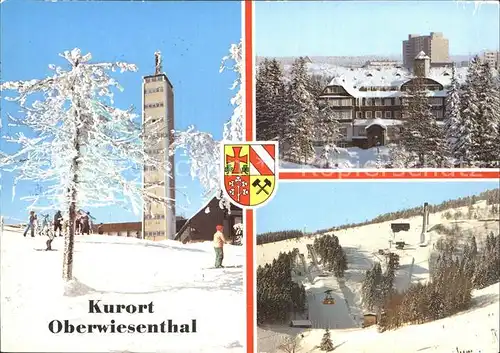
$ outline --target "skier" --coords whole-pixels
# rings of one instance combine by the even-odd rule
[[[89,234],[93,234],[93,217],[92,217],[90,212],[87,213],[88,219],[88,224],[89,230]]]
[[[53,220],[54,226],[54,236],[55,236],[58,229],[59,229],[59,235],[61,238],[62,234],[62,223],[63,219],[62,214],[60,210],[58,210],[54,216],[54,222]]]
[[[224,266],[222,266],[223,256],[223,247],[226,242],[226,240],[223,233],[223,226],[221,225],[217,225],[216,227],[216,231],[214,234],[213,239],[213,243],[216,256],[215,263],[215,268],[220,268]]]
[[[28,230],[31,230],[31,237],[34,237],[35,235],[35,223],[37,219],[37,217],[34,211],[30,211],[29,223],[28,224],[24,233],[24,237],[26,237]]]
[[[39,229],[39,233],[41,236],[43,232],[48,233],[48,230],[50,226],[49,221],[49,215],[47,214],[41,214],[42,218],[42,225],[40,231]]]
[[[89,235],[89,227],[90,229],[89,220],[89,216],[86,212],[82,210],[81,213],[80,223],[81,229],[81,233],[82,235],[86,234]]]

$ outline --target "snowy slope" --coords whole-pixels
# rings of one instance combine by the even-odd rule
[[[361,302],[361,288],[366,270],[370,269],[376,260],[384,266],[384,257],[378,254],[378,249],[389,249],[389,239],[394,241],[403,240],[407,244],[404,250],[395,250],[393,246],[391,251],[400,254],[400,266],[395,275],[395,288],[401,290],[407,288],[411,282],[426,281],[429,277],[429,267],[428,262],[434,244],[442,235],[436,231],[438,225],[449,228],[455,225],[466,231],[474,231],[479,249],[481,248],[487,234],[491,231],[498,235],[500,225],[497,219],[488,217],[486,202],[479,202],[474,206],[479,218],[473,219],[446,220],[443,216],[447,211],[430,214],[428,230],[426,234],[426,247],[419,247],[422,225],[422,217],[413,217],[352,228],[333,232],[346,252],[349,267],[343,279],[337,279],[333,276],[314,278],[313,284],[303,281],[308,295],[309,316],[314,328],[322,328],[318,334],[311,333],[314,345],[319,344],[324,328],[341,329],[360,328],[363,312]],[[345,348],[338,348],[338,352],[416,352],[418,348],[405,350],[401,347],[395,348],[391,346],[389,350],[372,350],[373,343],[379,344],[378,339],[383,336],[387,345],[393,337],[385,339],[389,335],[381,336],[371,329],[365,329],[355,334],[350,331],[339,333],[335,330],[331,337],[338,345],[337,334],[346,335],[347,339],[355,341],[357,345],[350,344]],[[316,235],[296,240],[288,240],[256,246],[257,265],[269,264],[281,252],[291,251],[296,248],[307,257],[307,244],[312,244],[315,238],[323,235]],[[269,338],[263,341],[259,350],[272,352],[279,341],[277,332],[285,333],[284,328],[263,328],[262,334]],[[410,231],[392,234],[390,223],[410,222]],[[333,290],[332,294],[336,302],[334,306],[321,304],[326,289]],[[452,213],[459,211],[463,214],[467,214],[467,207],[448,211]],[[489,298],[495,302],[498,301],[498,287],[495,299],[489,294],[479,298]],[[469,331],[467,338],[472,344],[475,340]],[[489,338],[491,334],[489,327],[486,334]],[[437,344],[433,341],[428,344],[433,347]],[[360,344],[366,340],[366,347]],[[448,353],[452,350],[438,350]],[[473,335],[480,335],[475,330]],[[412,331],[410,327],[403,329]],[[496,312],[498,320],[498,307]],[[469,345],[470,350],[474,347]]]
[[[245,338],[245,297],[243,293],[243,268],[205,269],[213,266],[214,258],[211,242],[184,245],[173,241],[153,242],[130,238],[92,235],[77,237],[74,259],[74,276],[78,280],[65,290],[61,282],[62,238],[55,239],[53,245],[54,251],[36,251],[44,247],[44,237],[24,238],[20,232],[7,227],[1,237],[1,351],[94,352],[242,352]],[[123,333],[52,334],[48,328],[49,321],[56,320],[69,320],[73,325],[86,324],[109,324],[113,318],[117,324],[158,324],[169,319],[178,324],[190,324],[192,319],[197,319],[197,333],[182,334],[168,333],[135,334]],[[105,304],[154,304],[154,313],[132,314],[89,314],[89,300],[100,300]],[[229,245],[225,247],[224,265],[243,265],[243,248]]]

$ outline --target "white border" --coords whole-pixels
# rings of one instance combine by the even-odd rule
[[[222,175],[220,188],[223,190],[224,195],[232,201],[230,202],[245,210],[250,209],[254,210],[263,206],[267,204],[275,196],[278,189],[279,171],[278,167],[279,161],[279,147],[277,141],[249,141],[245,142],[229,141],[222,141],[220,149],[220,172]],[[240,145],[245,146],[260,145],[271,144],[275,146],[275,152],[274,175],[275,180],[274,187],[272,192],[266,200],[258,205],[252,206],[241,205],[230,196],[227,191],[225,185],[224,181],[225,177],[224,169],[225,163],[225,145]]]

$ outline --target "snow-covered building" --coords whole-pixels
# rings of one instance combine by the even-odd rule
[[[189,242],[212,240],[218,224],[223,225],[224,229],[223,231],[226,238],[232,240],[236,239],[237,233],[234,227],[237,224],[243,223],[242,217],[242,209],[235,205],[231,204],[230,207],[230,214],[226,208],[220,208],[220,201],[215,196],[206,203],[189,219],[179,228],[174,239],[184,243]]]
[[[386,145],[387,143],[397,141],[400,135],[402,126],[402,100],[409,85],[415,77],[424,77],[424,85],[428,93],[432,111],[438,121],[442,121],[444,117],[446,94],[451,83],[452,67],[431,67],[429,57],[421,51],[414,60],[414,67],[411,71],[401,67],[370,67],[354,69],[344,68],[337,69],[332,80],[324,89],[319,98],[334,109],[341,124],[341,139],[337,142],[339,147],[348,147],[353,146],[363,148]],[[458,83],[466,82],[467,68],[458,68],[455,73]]]
[[[169,147],[173,141],[174,117],[174,98],[173,87],[166,74],[162,72],[162,65],[160,53],[155,52],[155,74],[143,77],[143,110],[144,146],[146,153],[160,156],[165,163],[171,165],[169,174],[162,170],[150,169],[146,168],[143,172],[143,187],[152,187],[156,196],[168,198],[170,200],[168,204],[153,202],[147,205],[148,211],[143,213],[142,232],[146,240],[158,237],[164,237],[171,240],[176,233],[175,210],[175,182],[174,155],[168,155]]]

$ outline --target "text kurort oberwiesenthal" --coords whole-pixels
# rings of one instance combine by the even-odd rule
[[[49,331],[55,334],[60,333],[77,333],[81,334],[90,333],[183,333],[197,333],[196,319],[192,319],[190,323],[175,323],[170,318],[160,323],[148,324],[117,324],[115,320],[111,319],[109,324],[81,324],[75,325],[71,324],[69,320],[52,320],[48,325]],[[153,313],[153,302],[146,304],[140,304],[136,305],[132,304],[102,304],[100,300],[89,300],[89,313],[94,314],[118,314],[122,313],[135,314],[149,314]]]

